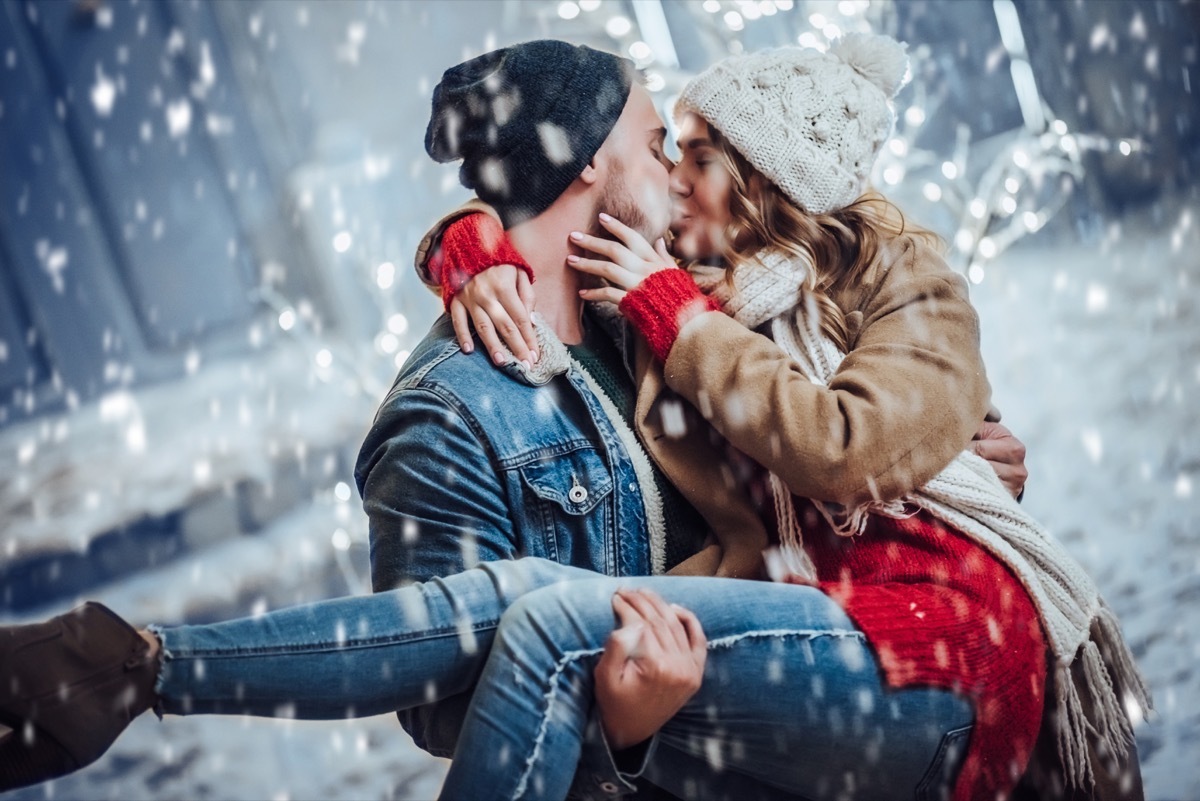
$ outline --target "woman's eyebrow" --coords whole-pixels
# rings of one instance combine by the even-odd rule
[[[710,138],[704,137],[692,138],[686,142],[679,140],[677,145],[681,151],[703,147],[711,147],[713,143]]]

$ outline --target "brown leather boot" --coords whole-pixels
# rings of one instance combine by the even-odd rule
[[[150,647],[137,631],[105,606],[90,601],[71,611],[40,624],[0,627],[0,722],[13,730],[0,740],[0,792],[40,782],[78,770],[99,758],[135,717],[156,703],[154,689],[160,659],[150,657]]]

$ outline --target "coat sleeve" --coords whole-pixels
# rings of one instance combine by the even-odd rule
[[[685,325],[670,352],[665,371],[667,384],[694,404],[732,444],[778,475],[799,496],[846,504],[898,497],[936,476],[967,445],[989,408],[990,392],[979,348],[978,316],[968,300],[966,283],[929,249],[911,242],[876,275],[876,283],[857,293],[862,303],[848,315],[858,325],[849,352],[827,388],[811,383],[791,359],[770,340],[720,313],[701,314]]]
[[[461,206],[440,218],[423,236],[417,247],[414,259],[414,266],[420,280],[432,291],[440,296],[442,292],[440,277],[431,267],[440,248],[442,236],[447,227],[462,217],[475,213],[483,212],[499,220],[498,214],[491,206],[477,199],[471,199]]]

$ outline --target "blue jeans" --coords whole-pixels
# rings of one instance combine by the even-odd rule
[[[165,647],[158,688],[162,711],[176,714],[217,713],[332,719],[379,714],[475,689],[442,796],[451,799],[613,797],[633,789],[626,780],[641,773],[678,796],[693,798],[899,799],[944,797],[973,718],[969,702],[951,693],[934,689],[887,690],[866,638],[832,600],[815,588],[727,579],[667,577],[610,578],[540,558],[484,564],[459,574],[385,593],[330,600],[209,626],[154,627]],[[615,777],[604,771],[614,760],[595,733],[592,668],[615,624],[610,598],[617,586],[645,586],[696,613],[710,642],[703,687],[645,748],[616,757],[624,771]]]

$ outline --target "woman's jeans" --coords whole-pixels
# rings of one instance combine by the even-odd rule
[[[584,736],[595,720],[592,670],[615,623],[610,599],[617,587],[647,587],[696,613],[707,635],[709,651],[702,688],[658,734],[627,775],[641,773],[676,795],[691,798],[729,798],[888,799],[946,797],[973,717],[969,702],[949,692],[922,688],[894,692],[882,685],[877,661],[863,635],[835,603],[814,587],[726,579],[674,577],[610,578],[537,558],[484,564],[456,575],[381,594],[334,599],[213,625],[154,628],[164,643],[164,664],[158,687],[163,713],[216,713],[327,719],[377,715],[475,689],[442,796],[451,799],[563,798],[571,792],[596,797],[621,795],[631,786],[606,780],[589,785],[588,764],[611,763],[602,739]]]

